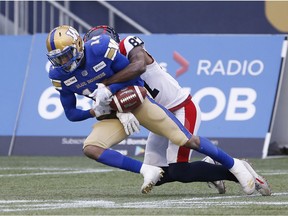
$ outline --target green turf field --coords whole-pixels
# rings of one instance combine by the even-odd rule
[[[288,157],[260,160],[250,159],[254,166],[255,170],[264,175],[272,187],[272,197],[263,197],[258,194],[248,196],[243,193],[239,185],[232,182],[226,182],[227,192],[223,195],[218,194],[215,189],[208,188],[207,183],[170,183],[154,188],[151,194],[145,195],[141,194],[140,189],[143,182],[142,176],[101,165],[84,157],[0,157],[0,215],[288,215]]]

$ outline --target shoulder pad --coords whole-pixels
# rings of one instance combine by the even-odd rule
[[[92,53],[97,56],[101,56],[109,59],[114,60],[115,57],[119,48],[118,49],[118,44],[112,39],[109,36],[105,35],[100,35],[99,37],[95,37],[91,40],[90,40],[86,43],[85,44],[85,48],[87,48],[87,50],[91,50]],[[89,53],[89,52],[90,51],[86,52]]]
[[[127,36],[125,39],[120,42],[119,46],[120,48],[120,52],[127,57],[128,57],[129,54],[132,49],[138,46],[143,46],[144,49],[144,41],[143,41],[137,36]]]

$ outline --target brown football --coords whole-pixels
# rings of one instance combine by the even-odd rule
[[[129,86],[125,88],[120,90],[112,97],[112,101],[110,102],[110,106],[113,110],[121,112],[129,112],[136,108],[142,104],[147,94],[147,92],[145,88],[140,86]]]

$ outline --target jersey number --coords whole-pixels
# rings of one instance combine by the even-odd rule
[[[158,89],[154,89],[152,90],[146,82],[144,82],[144,86],[153,98],[153,99],[157,97],[156,96],[159,94],[159,90]]]
[[[140,45],[144,44],[144,43],[140,38],[135,36],[136,37],[130,38],[128,39],[130,40],[128,40],[130,44],[134,47],[136,47]]]

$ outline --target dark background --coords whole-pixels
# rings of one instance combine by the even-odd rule
[[[265,13],[265,1],[177,1],[107,1],[112,5],[141,25],[152,33],[199,33],[235,34],[239,33],[244,34],[254,34],[279,33],[279,31],[272,26],[267,19]],[[73,1],[70,4],[70,10],[74,13],[78,15],[92,26],[104,24],[108,24],[108,10],[97,2]],[[115,27],[118,32],[123,33],[135,33],[140,32],[128,24],[119,17],[115,18]]]

